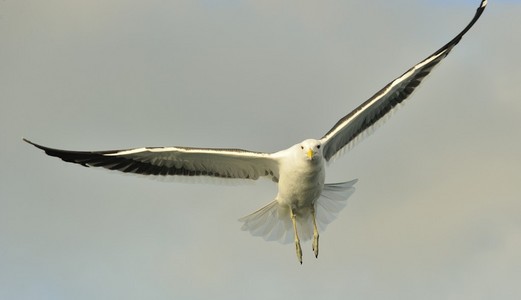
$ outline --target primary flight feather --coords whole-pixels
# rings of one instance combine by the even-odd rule
[[[350,146],[357,137],[384,117],[398,104],[405,100],[431,71],[438,64],[443,60],[479,18],[487,5],[487,1],[483,0],[469,24],[452,40],[428,57],[408,70],[340,120],[321,139],[308,139],[289,148],[275,153],[266,153],[235,149],[223,149],[176,147],[147,147],[123,150],[101,151],[72,151],[51,148],[37,144],[25,139],[25,141],[45,151],[48,155],[58,157],[67,162],[76,163],[88,167],[100,167],[130,173],[165,176],[209,176],[213,177],[256,180],[262,177],[267,178],[278,184],[278,193],[274,200],[264,207],[240,220],[244,223],[242,229],[269,240],[288,242],[294,241],[298,260],[302,264],[302,251],[300,242],[312,239],[312,246],[315,256],[318,257],[319,234],[336,216],[345,205],[346,200],[354,191],[354,185],[357,180],[330,184],[325,183],[325,163],[346,147]]]

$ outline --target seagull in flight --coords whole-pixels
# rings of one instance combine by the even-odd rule
[[[60,158],[64,161],[90,167],[101,167],[122,172],[156,176],[203,176],[230,179],[256,180],[262,177],[269,179],[278,185],[278,193],[273,201],[251,214],[240,219],[243,223],[242,229],[268,240],[273,240],[287,243],[294,242],[298,261],[302,264],[302,256],[301,241],[312,240],[312,249],[317,259],[319,251],[319,234],[336,216],[345,205],[347,199],[354,191],[355,180],[337,183],[325,183],[325,165],[343,150],[353,145],[357,138],[384,118],[398,104],[403,102],[432,70],[437,65],[443,60],[479,18],[487,5],[487,0],[482,0],[469,24],[457,35],[445,45],[389,83],[370,98],[340,120],[321,139],[307,139],[284,150],[272,153],[257,152],[239,149],[196,148],[188,147],[147,147],[123,150],[101,151],[72,151],[51,148],[34,143],[24,138],[23,140],[44,151],[48,155]]]

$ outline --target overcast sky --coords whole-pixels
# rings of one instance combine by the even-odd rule
[[[21,141],[22,136],[52,147],[79,150],[103,150],[147,146],[234,147],[267,152],[281,150],[307,138],[320,138],[335,122],[405,70],[445,44],[469,22],[479,4],[479,0],[269,1],[244,0],[138,1],[5,0],[0,2],[0,139],[2,144],[0,194],[0,299],[340,299],[519,299],[521,266],[521,102],[520,67],[521,1],[491,1],[482,18],[406,103],[384,125],[328,167],[327,182],[360,179],[348,205],[322,235],[319,260],[314,259],[310,242],[303,244],[304,265],[297,264],[294,246],[268,242],[240,230],[238,219],[274,199],[277,187],[268,181],[236,186],[164,182],[64,163]]]

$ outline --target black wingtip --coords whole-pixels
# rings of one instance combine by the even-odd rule
[[[45,150],[45,147],[44,147],[33,142],[23,137],[22,136],[22,140],[27,143],[32,145],[40,149]]]
[[[484,11],[486,6],[487,6],[488,0],[482,0],[480,5],[476,10],[476,14],[475,12],[474,16],[466,27],[455,37],[448,43],[441,48],[432,55],[434,55],[438,54],[447,50],[457,45],[464,35],[470,30],[480,17]]]
[[[22,137],[23,141],[34,146],[39,149],[43,150],[46,154],[50,156],[59,158],[64,161],[67,162],[79,164],[88,167],[88,165],[82,161],[78,161],[78,158],[82,158],[83,156],[96,154],[91,152],[81,151],[72,151],[59,149],[51,148],[37,144],[27,139]]]
[[[49,148],[35,143],[25,138],[22,138],[23,141],[31,145],[32,145],[37,148],[44,151],[47,155],[53,156],[57,156],[58,155],[53,155],[53,150],[57,150],[55,149]]]

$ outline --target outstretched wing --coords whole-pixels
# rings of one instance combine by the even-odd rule
[[[487,5],[487,0],[482,1],[473,18],[470,22],[458,35],[445,45],[427,58],[414,66],[402,75],[391,82],[373,96],[347,115],[338,121],[321,139],[323,146],[323,154],[326,160],[330,160],[340,150],[354,141],[356,137],[375,124],[391,111],[395,106],[405,100],[431,71],[438,64],[446,57],[455,45],[457,45],[466,32],[470,29],[479,18]]]
[[[101,151],[74,151],[55,149],[39,145],[25,139],[23,140],[45,151],[48,155],[61,158],[63,161],[80,164],[87,167],[101,167],[112,170],[117,170],[122,172],[146,175],[179,176],[207,176],[223,178],[249,179],[255,180],[261,177],[270,178],[274,181],[278,181],[278,165],[276,160],[272,159],[270,154],[266,153],[254,152],[238,149],[216,149],[173,147],[152,147],[123,150]]]

